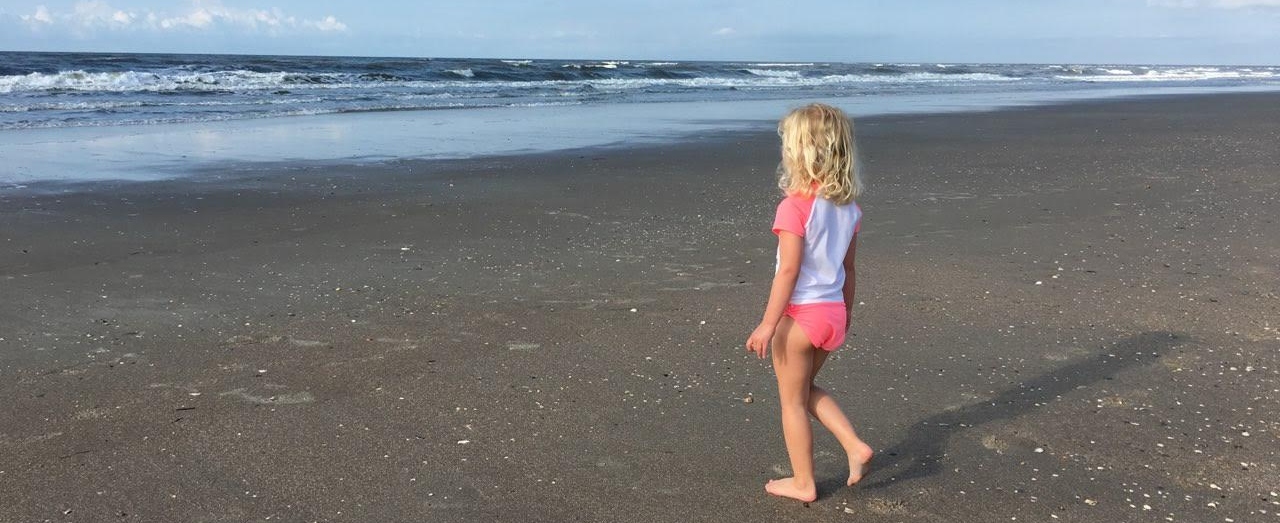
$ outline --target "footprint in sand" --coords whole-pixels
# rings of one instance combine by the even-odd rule
[[[99,419],[107,417],[112,411],[112,409],[103,407],[104,408],[94,408],[86,409],[76,412],[72,417],[73,420],[81,421],[86,420]]]
[[[218,394],[221,397],[228,397],[249,403],[263,405],[283,405],[309,403],[315,400],[314,396],[310,393],[305,391],[301,392],[293,393],[280,394],[268,396],[261,396],[248,393],[245,388],[238,388]]]
[[[998,438],[994,435],[987,435],[981,439],[982,446],[990,450],[994,451],[998,454],[1002,454],[1009,449],[1008,443]]]
[[[611,456],[607,456],[597,461],[596,466],[597,468],[615,471],[623,471],[628,469],[631,467],[626,463]]]
[[[889,515],[902,514],[906,512],[906,505],[901,501],[881,499],[882,498],[872,498],[867,500],[866,505],[868,510],[873,513],[884,515]]]
[[[271,344],[285,342],[295,346],[308,348],[313,347],[329,346],[328,342],[321,341],[300,339],[287,336],[279,335],[252,336],[248,335],[237,335],[229,338],[224,341],[224,345],[238,346],[242,345]]]

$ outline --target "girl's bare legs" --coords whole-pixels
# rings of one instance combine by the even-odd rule
[[[764,488],[771,494],[809,502],[817,499],[812,452],[812,430],[809,419],[809,408],[814,349],[801,329],[795,326],[793,318],[785,317],[779,322],[773,341],[773,361],[778,384],[783,434],[790,460],[793,476],[768,482]]]
[[[835,436],[846,452],[850,471],[846,485],[852,485],[858,482],[865,472],[865,468],[873,454],[873,450],[857,436],[850,422],[834,399],[823,389],[813,384],[812,381],[825,362],[829,352],[822,350],[814,350],[807,409],[828,430]]]

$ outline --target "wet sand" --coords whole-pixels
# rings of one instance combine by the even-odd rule
[[[772,272],[775,140],[771,130],[708,134],[679,145],[584,150],[533,156],[359,166],[232,166],[188,180],[86,186],[70,193],[6,192],[0,200],[0,521],[654,521],[1013,521],[1280,521],[1280,284],[1280,94],[1241,94],[1111,101],[983,113],[866,118],[857,122],[870,190],[864,199],[855,334],[820,376],[879,454],[861,486],[843,489],[844,458],[831,436],[816,432],[820,500],[808,505],[766,497],[763,482],[787,471],[770,368],[739,348],[761,313]]]

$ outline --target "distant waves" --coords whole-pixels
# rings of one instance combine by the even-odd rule
[[[516,60],[55,53],[0,53],[0,129],[157,124],[369,111],[420,110],[677,101],[776,99],[803,97],[873,96],[883,94],[948,94],[1089,89],[1096,85],[1242,87],[1280,84],[1280,67],[1190,66],[830,63]]]

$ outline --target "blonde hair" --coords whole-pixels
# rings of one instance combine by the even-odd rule
[[[778,185],[785,193],[821,197],[842,205],[850,202],[864,192],[853,134],[853,122],[839,109],[825,104],[815,103],[791,111],[778,123],[778,133],[781,138],[781,161],[778,168],[779,179]]]

